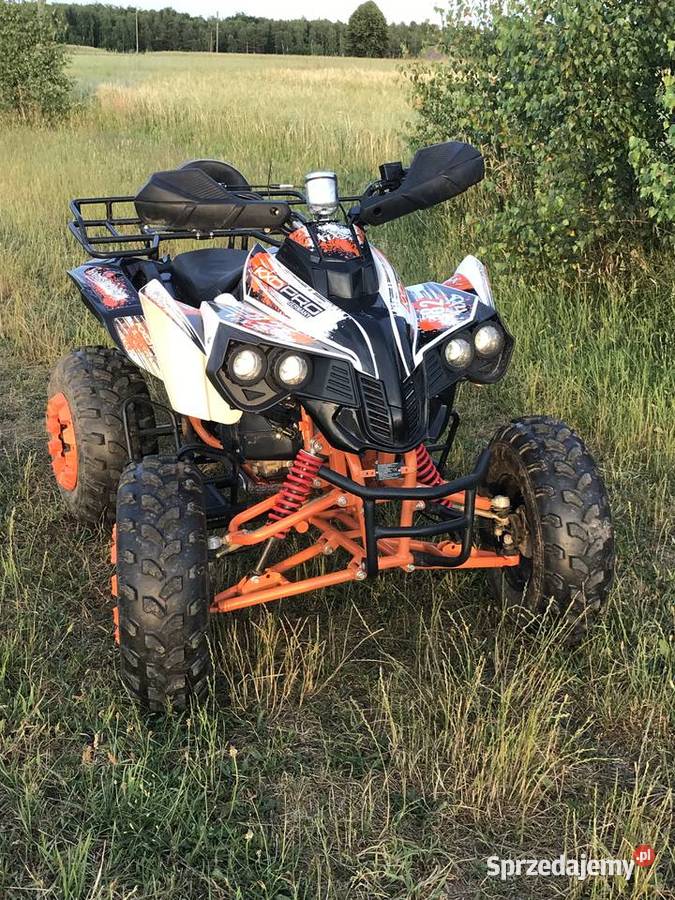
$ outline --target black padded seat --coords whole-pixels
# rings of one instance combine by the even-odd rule
[[[242,277],[244,264],[248,255],[246,251],[222,248],[205,248],[179,254],[172,260],[171,269],[178,299],[198,308],[202,302],[212,300],[220,294],[234,291]]]

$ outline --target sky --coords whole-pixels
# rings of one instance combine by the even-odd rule
[[[159,9],[169,7],[194,15],[213,16],[219,13],[221,18],[240,12],[261,17],[291,19],[304,17],[310,19],[322,18],[346,21],[362,0],[344,0],[338,5],[332,0],[254,0],[230,0],[224,3],[217,0],[128,0],[124,2],[117,0],[102,0],[120,6],[134,6],[140,9]],[[440,23],[440,16],[435,10],[436,6],[447,7],[448,3],[441,0],[375,0],[389,22],[430,21]],[[70,2],[87,3],[94,0],[70,0]]]

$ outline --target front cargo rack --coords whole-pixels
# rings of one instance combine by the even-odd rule
[[[72,200],[69,205],[73,218],[69,223],[69,230],[88,254],[95,259],[111,259],[143,256],[158,260],[160,244],[166,241],[186,240],[199,241],[227,238],[229,247],[247,249],[249,238],[277,246],[281,243],[272,236],[276,234],[283,235],[287,229],[240,229],[234,228],[212,229],[207,231],[157,228],[144,224],[136,212],[133,195],[121,196],[78,198]],[[305,197],[297,191],[267,186],[252,186],[257,198],[277,198],[292,206],[305,204]]]

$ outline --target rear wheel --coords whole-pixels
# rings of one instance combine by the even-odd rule
[[[71,514],[81,521],[95,523],[105,516],[110,521],[114,521],[115,497],[121,472],[128,459],[122,415],[122,404],[131,397],[138,402],[130,408],[129,423],[134,452],[143,455],[156,452],[156,438],[140,439],[138,430],[154,427],[155,421],[147,387],[142,374],[119,350],[101,347],[88,347],[71,352],[57,363],[49,380],[46,424],[52,469],[61,494]]]
[[[487,481],[490,493],[508,495],[514,515],[514,534],[522,560],[518,566],[494,570],[490,576],[495,595],[538,616],[550,610],[556,616],[567,615],[572,623],[572,638],[578,639],[606,599],[613,579],[614,559],[614,540],[608,497],[596,464],[581,439],[564,423],[544,416],[533,416],[516,420],[498,430],[491,442],[492,453]]]
[[[121,654],[121,672],[124,683],[138,702],[152,710],[161,710],[169,703],[175,708],[184,708],[191,697],[201,698],[207,690],[211,664],[207,637],[210,600],[206,519],[203,483],[200,472],[194,465],[167,457],[147,457],[137,464],[130,464],[123,473],[118,492],[115,548],[118,636]]]

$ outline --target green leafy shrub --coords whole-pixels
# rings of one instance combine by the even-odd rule
[[[675,226],[675,77],[671,67],[663,75],[663,91],[661,99],[662,112],[661,117],[662,131],[659,142],[653,147],[645,138],[632,136],[630,143],[630,160],[637,177],[641,197],[649,203],[648,213],[660,226],[669,229]],[[675,52],[675,41],[669,41],[669,51],[672,56]]]
[[[352,14],[348,22],[347,33],[347,46],[349,55],[360,57],[383,57],[387,55],[389,39],[387,22],[379,7],[371,0],[358,6]]]
[[[496,250],[541,256],[551,261],[599,258],[626,245],[650,241],[653,231],[629,155],[631,135],[655,148],[662,134],[659,100],[660,77],[667,60],[667,37],[674,23],[671,0],[539,0],[482,5],[482,11],[459,0],[456,18],[447,21],[442,34],[443,63],[414,64],[407,70],[421,120],[419,139],[466,138],[482,147],[488,163],[487,193],[494,203],[478,225]]]
[[[66,115],[71,105],[71,83],[65,72],[66,60],[65,48],[57,42],[55,25],[51,11],[40,7],[35,3],[24,3],[0,0],[0,110],[14,113],[24,120],[44,119],[52,122]]]

